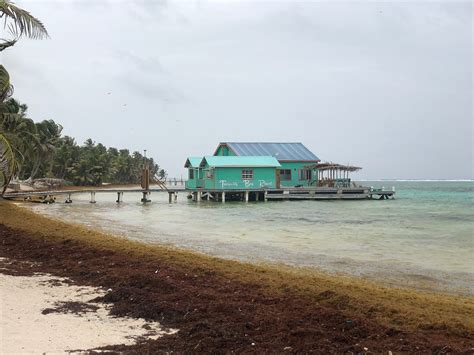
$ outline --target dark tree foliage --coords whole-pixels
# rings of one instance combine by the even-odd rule
[[[10,141],[18,167],[15,169],[16,179],[33,181],[36,177],[44,177],[61,178],[76,185],[99,185],[105,182],[123,184],[140,182],[141,170],[145,164],[150,168],[151,177],[166,177],[166,172],[157,165],[152,158],[146,158],[138,152],[131,153],[126,149],[108,148],[89,139],[82,145],[78,145],[72,137],[62,135],[62,126],[51,120],[36,122],[27,117],[27,106],[18,102],[11,97],[0,106],[0,133]]]
[[[124,184],[140,182],[141,170],[145,164],[150,168],[151,176],[160,176],[160,166],[154,162],[153,158],[146,158],[138,152],[130,153],[128,149],[107,148],[101,143],[96,143],[89,139],[81,146],[77,145],[72,137],[65,136],[60,138],[57,148],[54,155],[51,173],[54,177],[62,178],[77,185],[99,185],[104,182]]]

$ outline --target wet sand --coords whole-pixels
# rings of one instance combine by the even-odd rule
[[[100,287],[111,291],[95,300],[109,305],[113,315],[157,321],[165,328],[180,329],[177,333],[156,339],[149,338],[135,344],[106,346],[105,349],[135,353],[172,351],[183,352],[230,352],[373,352],[377,353],[418,352],[434,352],[438,353],[469,352],[474,349],[474,301],[472,297],[433,294],[385,287],[355,278],[330,275],[291,268],[248,264],[225,260],[171,248],[147,245],[46,218],[21,209],[8,202],[0,202],[0,256],[10,260],[18,275],[31,275],[36,272],[48,273],[57,277],[67,277],[77,285]]]

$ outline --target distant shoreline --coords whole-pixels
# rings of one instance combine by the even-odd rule
[[[125,315],[160,321],[164,326],[179,329],[178,333],[135,345],[107,347],[119,351],[174,351],[191,352],[204,351],[307,352],[311,350],[335,352],[364,352],[366,347],[370,352],[414,352],[447,349],[451,352],[468,351],[474,346],[474,298],[434,294],[381,286],[361,279],[316,273],[307,273],[293,268],[260,266],[220,259],[168,247],[147,245],[102,233],[80,226],[52,220],[17,207],[12,203],[0,200],[0,256],[13,260],[35,262],[29,272],[46,272],[57,276],[68,277],[80,285],[98,286],[111,290],[102,300],[112,304],[112,313],[118,316]]]

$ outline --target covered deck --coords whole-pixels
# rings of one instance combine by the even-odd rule
[[[340,188],[347,188],[351,187],[351,179],[349,175],[351,172],[355,172],[360,170],[363,168],[359,167],[350,165],[345,165],[333,163],[320,163],[312,166],[310,168],[317,170],[317,185],[315,185],[319,187]]]

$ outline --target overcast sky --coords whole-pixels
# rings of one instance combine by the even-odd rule
[[[28,104],[31,119],[53,119],[64,126],[64,133],[82,142],[89,137],[108,146],[148,151],[172,177],[186,174],[183,167],[187,156],[211,155],[220,141],[301,141],[322,160],[360,165],[365,168],[355,176],[363,178],[473,179],[473,7],[471,2],[372,2],[222,1],[138,1],[18,1],[18,4],[42,20],[52,39],[42,41],[22,40],[13,48],[2,52],[1,61],[10,72],[17,99]]]

